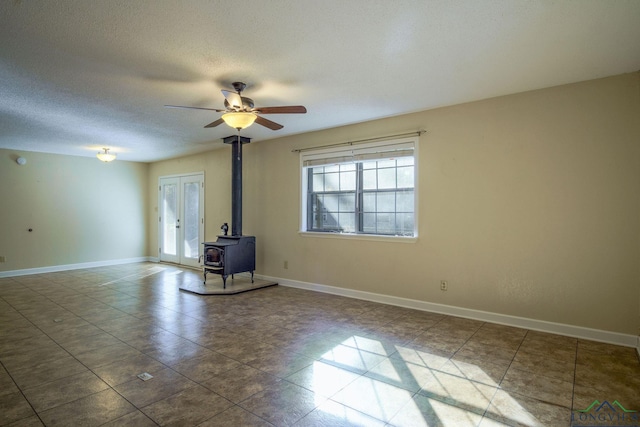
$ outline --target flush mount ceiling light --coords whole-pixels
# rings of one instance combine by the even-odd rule
[[[98,153],[97,156],[98,159],[104,162],[110,162],[114,160],[115,160],[116,156],[115,154],[109,153],[109,148],[103,148],[104,152],[102,153]]]
[[[250,126],[256,121],[257,115],[253,113],[247,112],[230,112],[222,115],[222,120],[229,126],[238,130],[246,128]]]

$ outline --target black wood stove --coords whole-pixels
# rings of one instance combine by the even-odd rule
[[[224,143],[232,145],[232,233],[228,237],[226,223],[222,226],[225,234],[218,237],[217,242],[204,242],[204,264],[203,269],[204,283],[206,284],[207,273],[214,273],[222,276],[223,288],[226,288],[226,280],[229,275],[245,272],[250,272],[252,284],[256,261],[255,236],[242,236],[242,145],[250,142],[250,138],[240,137],[240,135],[223,138]]]
[[[243,272],[250,272],[252,283],[255,266],[255,236],[219,236],[216,242],[204,242],[204,283],[206,283],[207,272],[209,272],[221,275],[223,280],[223,287],[226,288],[226,280],[228,276]]]

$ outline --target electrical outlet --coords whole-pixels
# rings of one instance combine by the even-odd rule
[[[448,289],[448,282],[445,280],[441,280],[440,285],[441,292],[442,291],[447,291]]]
[[[288,269],[288,261],[285,260],[284,263],[284,269]]]

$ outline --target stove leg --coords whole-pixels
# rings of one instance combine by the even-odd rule
[[[203,284],[207,285],[206,284],[206,282],[207,270],[205,269],[203,269],[203,273],[204,279]]]
[[[254,283],[254,271],[251,271],[251,283]]]
[[[226,289],[226,282],[228,275],[222,275],[223,283],[223,289]]]

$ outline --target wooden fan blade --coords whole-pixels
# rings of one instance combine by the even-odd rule
[[[242,109],[243,107],[242,99],[240,95],[238,93],[225,90],[221,91],[228,103],[232,108],[237,108]]]
[[[280,106],[276,107],[264,107],[255,109],[253,110],[261,114],[279,114],[302,113],[308,112],[304,106]]]
[[[225,110],[216,109],[210,108],[199,107],[185,106],[167,105],[164,105],[165,107],[170,108],[189,109],[205,110],[209,111],[224,112]]]
[[[222,118],[219,119],[209,124],[203,127],[207,128],[212,128],[217,126],[225,122],[223,120]]]
[[[258,115],[255,121],[255,122],[272,130],[278,130],[284,128],[282,127],[284,126],[264,118]]]

